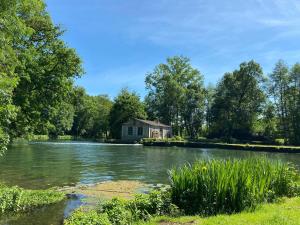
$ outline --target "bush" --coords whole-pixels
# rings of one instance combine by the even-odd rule
[[[114,198],[110,201],[106,201],[102,206],[101,204],[99,212],[101,213],[105,213],[107,214],[110,221],[113,225],[127,225],[132,223],[133,219],[133,218],[132,214],[130,210],[128,210],[127,205],[128,204],[126,200],[118,199],[119,198]]]
[[[64,225],[111,225],[111,224],[108,218],[107,214],[99,214],[95,211],[93,210],[86,212],[81,209],[77,210],[69,217],[69,218],[64,221]]]
[[[199,161],[192,165],[186,165],[178,169],[174,169],[170,171],[172,202],[175,204],[187,214],[213,215],[221,213],[230,213],[239,212],[248,208],[253,209],[258,203],[274,201],[277,197],[284,196],[293,196],[299,193],[299,188],[296,183],[298,178],[296,171],[292,166],[276,161],[271,161],[263,158],[253,158],[255,159],[237,160],[221,160]]]
[[[11,187],[11,188],[0,186],[0,213],[24,211],[27,211],[40,206],[52,204],[63,200],[65,196],[63,193],[58,192],[51,190],[25,190],[21,188],[17,187]]]
[[[128,200],[127,208],[131,211],[133,216],[134,216],[134,220],[145,220],[143,221],[150,219],[150,217],[154,216],[165,215],[178,215],[179,213],[178,207],[171,203],[171,195],[169,191],[167,190],[161,191],[155,190],[157,191],[153,191],[148,194],[142,194],[136,195],[134,199],[129,201]]]
[[[104,225],[108,224],[117,225],[127,225],[132,224],[139,221],[144,221],[148,220],[154,216],[165,215],[171,215],[169,216],[180,215],[177,207],[171,203],[171,196],[169,191],[163,190],[165,191],[153,191],[148,194],[139,194],[135,195],[134,199],[129,200],[125,200],[117,198],[114,198],[99,205],[99,207],[97,211],[84,212],[81,210],[76,211],[71,217],[65,220],[64,224],[67,225],[87,224],[92,225]],[[109,223],[106,222],[108,217]]]

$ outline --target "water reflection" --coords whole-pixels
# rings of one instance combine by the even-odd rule
[[[9,185],[17,185],[28,188],[47,188],[56,186],[72,185],[82,183],[87,184],[109,180],[139,180],[149,183],[167,183],[168,179],[167,170],[173,167],[181,165],[187,162],[192,162],[199,158],[213,159],[232,158],[240,158],[251,157],[259,155],[264,155],[268,157],[290,162],[300,166],[300,154],[264,153],[260,152],[256,153],[243,151],[239,151],[215,149],[170,148],[150,147],[145,147],[137,145],[109,145],[93,143],[77,142],[61,142],[57,143],[47,142],[16,145],[12,145],[3,157],[0,158],[0,181],[7,183]]]

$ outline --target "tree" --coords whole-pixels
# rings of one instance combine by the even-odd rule
[[[292,68],[290,74],[290,85],[288,93],[288,101],[287,105],[289,113],[290,131],[289,137],[290,143],[299,145],[300,143],[300,91],[300,64],[296,63]]]
[[[18,52],[17,57],[21,63],[15,69],[19,82],[13,93],[13,104],[19,108],[16,118],[10,128],[13,136],[23,136],[30,133],[39,134],[63,133],[67,130],[60,130],[69,128],[71,114],[67,120],[62,116],[58,116],[58,113],[63,106],[71,107],[68,105],[71,100],[70,94],[72,90],[73,83],[73,79],[83,73],[81,66],[81,61],[73,49],[69,48],[60,38],[63,32],[59,27],[53,24],[50,17],[46,11],[44,2],[40,0],[18,0],[16,6],[14,14],[18,17],[29,31],[19,39],[13,38],[12,45],[15,51]],[[55,129],[56,124],[60,126],[59,130]],[[64,121],[57,121],[61,118]]]
[[[214,86],[210,84],[205,90],[205,120],[206,130],[206,134],[209,134],[210,132],[211,127],[213,122],[212,119],[212,107],[214,100],[215,92],[215,88]]]
[[[288,110],[288,93],[290,80],[289,75],[289,69],[287,65],[281,60],[279,60],[276,64],[274,69],[271,75],[270,76],[270,92],[273,97],[273,100],[276,106],[277,114],[279,118],[280,123],[278,124],[280,133],[279,135],[283,137],[285,139],[285,143],[289,142],[288,141],[289,131]]]
[[[15,116],[17,108],[12,104],[13,91],[16,86],[18,82],[17,73],[16,75],[15,69],[20,63],[17,57],[17,53],[11,44],[14,40],[18,40],[21,36],[25,34],[27,30],[26,30],[21,22],[18,17],[14,14],[16,5],[16,1],[10,0],[0,0],[0,67],[0,155],[6,148],[6,146],[9,142],[9,126],[12,120]]]
[[[113,103],[109,98],[108,96],[104,95],[94,96],[94,101],[96,102],[98,109],[97,114],[96,112],[95,120],[94,122],[92,131],[93,131],[91,135],[95,137],[107,138],[109,133],[110,128],[109,125],[109,117],[111,109],[112,109]]]
[[[111,110],[109,118],[110,118],[110,122],[111,136],[118,139],[121,138],[121,129],[122,123],[126,122],[129,120],[134,118],[143,119],[147,118],[147,115],[145,111],[145,107],[143,103],[140,101],[140,97],[134,92],[130,92],[126,89],[122,89],[118,96],[114,99],[114,103]]]
[[[94,96],[90,96],[86,94],[84,88],[80,87],[75,87],[74,92],[73,103],[75,111],[74,120],[71,132],[72,135],[78,136],[82,136],[92,138],[98,138],[107,137],[109,129],[109,115],[112,105],[112,101],[108,97],[104,95]]]
[[[216,89],[215,99],[212,108],[212,120],[213,120],[211,137],[212,136],[231,138],[250,138],[253,134],[253,126],[262,110],[262,105],[266,98],[261,85],[264,80],[262,70],[259,64],[253,61],[241,63],[240,68],[231,73],[226,73]]]
[[[191,137],[195,137],[199,132],[203,124],[204,112],[204,95],[203,78],[199,71],[192,67],[188,58],[176,56],[167,59],[167,63],[157,65],[152,73],[147,74],[146,79],[146,87],[148,91],[146,98],[147,111],[151,119],[158,119],[167,124],[171,124],[173,127],[174,133],[178,135],[182,135],[184,131]]]

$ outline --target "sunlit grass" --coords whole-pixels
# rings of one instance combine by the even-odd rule
[[[145,225],[149,225],[172,224],[191,224],[195,225],[199,224],[204,225],[246,225],[244,224],[255,225],[299,225],[300,217],[300,199],[298,196],[297,198],[285,199],[278,203],[272,204],[265,204],[260,207],[254,212],[244,212],[236,214],[228,215],[221,215],[204,218],[197,216],[181,217],[177,218],[163,217],[159,217],[155,218],[148,222],[141,222],[136,224]]]

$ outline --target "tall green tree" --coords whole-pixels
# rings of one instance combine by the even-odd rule
[[[288,93],[289,97],[288,98],[288,109],[289,113],[290,131],[289,137],[290,143],[299,145],[300,143],[300,64],[296,63],[292,68],[290,74],[290,85]]]
[[[191,137],[195,137],[199,132],[203,124],[204,116],[204,96],[203,77],[200,72],[192,67],[188,58],[179,56],[174,56],[176,57],[168,58],[166,63],[157,65],[152,73],[147,74],[146,81],[146,86],[148,93],[145,99],[149,116],[153,119],[158,119],[164,123],[173,125],[174,134],[181,135],[185,132]]]
[[[134,92],[130,92],[126,89],[122,89],[118,96],[114,99],[114,103],[110,113],[110,122],[111,136],[118,139],[121,138],[121,129],[122,123],[126,122],[131,119],[135,118],[142,119],[146,119],[147,117],[144,104],[140,101],[140,97]]]
[[[205,90],[205,119],[206,135],[210,133],[212,124],[213,123],[212,118],[212,106],[214,101],[215,91],[215,87],[211,84],[207,86]]]
[[[230,138],[247,138],[252,136],[253,132],[253,126],[257,120],[259,115],[262,111],[262,105],[265,100],[265,95],[262,86],[264,79],[262,70],[259,64],[253,61],[241,63],[240,68],[231,73],[226,73],[217,87],[212,108],[213,122],[211,135],[214,136]]]
[[[288,142],[289,132],[288,106],[288,95],[290,79],[289,74],[289,69],[285,62],[281,60],[279,60],[276,64],[274,69],[272,73],[270,75],[270,92],[273,98],[273,100],[276,106],[277,114],[279,118],[278,130],[280,131],[279,135],[284,138],[286,143]]]
[[[69,106],[68,104],[71,100],[71,93],[74,79],[82,74],[81,60],[76,54],[74,49],[69,48],[61,39],[63,32],[60,27],[53,24],[49,15],[45,9],[45,3],[41,0],[17,0],[14,14],[20,19],[26,28],[31,31],[23,35],[21,39],[13,39],[11,43],[15,51],[18,51],[17,57],[21,64],[15,67],[15,71],[19,81],[17,86],[14,90],[13,99],[13,104],[19,108],[16,119],[11,126],[12,135],[17,136],[22,136],[31,133],[39,134],[64,133],[66,129],[70,128],[70,115],[67,124],[64,117],[58,116],[58,112],[62,107]],[[58,130],[55,128],[58,123],[60,127]],[[60,117],[63,121],[59,122]]]
[[[14,40],[20,40],[22,36],[29,32],[24,25],[20,20],[15,13],[16,5],[16,1],[10,0],[0,0],[0,155],[5,150],[7,145],[9,141],[9,127],[11,120],[15,117],[17,108],[12,104],[13,90],[17,85],[18,79],[16,72],[15,73],[16,67],[20,65],[20,63],[17,56],[18,52],[14,49],[12,44]]]

